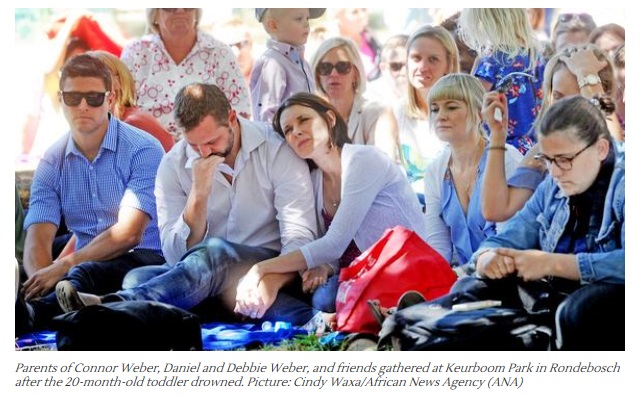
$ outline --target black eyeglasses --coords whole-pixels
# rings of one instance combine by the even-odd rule
[[[558,22],[562,23],[566,23],[569,22],[574,19],[578,19],[582,21],[583,23],[588,24],[593,24],[594,22],[593,18],[588,14],[584,13],[575,14],[573,13],[567,13],[565,14],[560,14],[558,18]]]
[[[340,61],[334,64],[327,62],[320,62],[317,68],[318,73],[322,76],[329,76],[334,68],[337,72],[341,75],[346,75],[351,72],[352,68],[352,63],[345,61]]]
[[[177,12],[178,9],[179,11],[179,8],[159,8],[162,10],[169,13],[173,13]],[[187,12],[195,10],[194,8],[183,8],[184,11]]]
[[[561,171],[570,171],[572,168],[572,162],[582,153],[595,144],[599,140],[595,140],[595,141],[589,144],[585,147],[572,156],[559,156],[551,158],[541,153],[535,154],[534,158],[538,160],[543,160],[545,163],[547,168],[549,169],[553,162]]]
[[[79,106],[83,98],[84,98],[87,104],[92,107],[98,107],[103,105],[105,99],[110,93],[109,91],[105,92],[87,92],[61,91],[60,93],[63,101],[65,105],[70,106]]]
[[[388,64],[390,68],[391,71],[396,72],[400,71],[400,70],[406,66],[406,63],[402,62],[388,62]]]

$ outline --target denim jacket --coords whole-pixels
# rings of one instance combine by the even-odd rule
[[[522,210],[506,223],[504,229],[498,234],[485,240],[472,257],[468,266],[473,267],[479,255],[491,248],[506,247],[522,250],[535,249],[553,253],[564,231],[570,215],[569,198],[565,196],[550,176],[548,175]],[[598,234],[594,239],[594,245],[589,252],[576,254],[581,283],[586,284],[598,282],[624,284],[625,280],[625,161],[624,150],[615,144],[614,148],[616,157],[615,167],[611,177],[605,201],[603,218]]]

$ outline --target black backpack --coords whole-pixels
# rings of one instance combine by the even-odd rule
[[[53,327],[57,331],[56,340],[58,350],[63,351],[85,350],[90,351],[106,350],[139,351],[158,351],[175,350],[179,351],[202,350],[202,338],[199,318],[191,313],[170,305],[148,301],[124,301],[95,306],[89,306],[77,311],[58,316],[53,319]]]
[[[540,319],[524,310],[496,307],[465,311],[457,311],[444,308],[425,302],[397,311],[385,320],[379,336],[378,350],[391,349],[400,350],[495,351],[506,350],[548,350],[551,346],[552,330]]]

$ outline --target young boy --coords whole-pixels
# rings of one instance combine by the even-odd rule
[[[304,47],[309,35],[309,19],[316,19],[324,14],[325,9],[261,8],[255,8],[256,17],[263,25],[266,31],[271,37],[267,42],[267,49],[256,63],[252,72],[250,83],[254,120],[271,123],[272,118],[281,102],[297,92],[303,91],[314,93],[315,89],[313,75],[309,64],[304,57]]]

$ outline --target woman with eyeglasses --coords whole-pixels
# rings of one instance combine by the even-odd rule
[[[395,105],[393,111],[398,124],[398,133],[402,164],[405,169],[410,183],[422,202],[424,201],[424,185],[425,169],[428,163],[435,158],[447,145],[437,137],[429,125],[429,109],[427,100],[431,87],[442,77],[448,74],[459,72],[459,58],[457,46],[453,38],[445,28],[438,26],[425,25],[416,29],[410,36],[407,43],[406,52],[407,71],[408,79],[406,87],[406,98]]]
[[[339,37],[334,37],[323,42],[316,51],[312,60],[312,69],[318,94],[327,99],[337,110],[348,126],[348,135],[352,143],[374,145],[382,150],[395,162],[399,163],[399,154],[397,142],[398,131],[396,121],[390,108],[378,102],[366,99],[363,95],[366,89],[366,80],[365,71],[355,43],[350,39]]]
[[[199,24],[202,14],[202,8],[148,8],[146,12],[147,29],[149,34],[127,45],[123,51],[121,58],[131,72],[136,82],[138,103],[141,109],[152,114],[177,141],[183,135],[173,116],[174,98],[180,89],[190,83],[198,82],[215,84],[224,92],[233,108],[243,116],[248,117],[251,113],[248,88],[231,48],[200,29]]]
[[[543,81],[543,102],[539,118],[535,124],[535,128],[548,108],[556,101],[568,96],[581,95],[586,98],[601,97],[613,98],[615,85],[611,64],[605,53],[591,45],[580,49],[569,47],[551,58],[546,65]],[[523,207],[545,176],[547,171],[544,165],[533,157],[539,152],[539,147],[535,146],[528,153],[512,177],[507,180],[504,172],[502,151],[492,151],[489,156],[483,181],[482,196],[482,209],[486,219],[498,222],[507,220]],[[498,108],[503,115],[507,115],[506,95],[494,91],[486,94],[484,101],[484,118],[490,130],[490,145],[499,147],[505,144],[507,128],[505,121],[498,121],[493,117]],[[603,111],[609,131],[615,140],[620,141],[624,140],[624,132],[614,112],[615,108],[610,99],[603,99],[604,106]]]
[[[523,306],[516,288],[517,283],[528,291],[541,290],[547,293],[549,310],[556,315],[556,339],[561,349],[584,350],[624,350],[625,301],[625,169],[624,154],[612,138],[600,107],[579,95],[556,101],[543,116],[538,131],[539,153],[537,157],[545,163],[550,175],[541,183],[523,209],[507,222],[502,231],[484,241],[469,262],[478,277],[459,280],[452,290],[458,299],[471,300],[500,299],[504,306]],[[563,301],[557,310],[554,300]]]
[[[314,293],[312,303],[315,308],[328,313],[334,312],[339,270],[349,265],[354,259],[378,240],[386,229],[401,225],[415,232],[425,240],[427,231],[419,204],[401,169],[381,151],[369,145],[351,145],[347,125],[343,120],[338,109],[330,103],[317,95],[301,92],[284,101],[274,116],[273,127],[280,134],[299,157],[306,159],[310,167],[316,199],[317,220],[322,237],[293,252],[254,265],[238,288],[238,302],[241,307],[258,305],[252,302],[249,291],[254,290],[262,277],[270,273],[302,272],[303,290]]]

